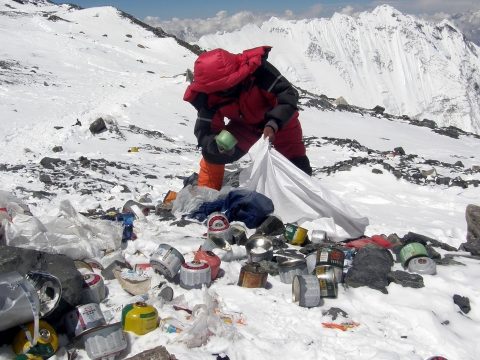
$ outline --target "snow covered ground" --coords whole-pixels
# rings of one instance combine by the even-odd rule
[[[183,185],[182,178],[196,171],[200,155],[196,149],[193,128],[196,115],[192,107],[182,101],[186,69],[191,68],[196,56],[170,38],[160,38],[122,17],[111,7],[81,10],[51,5],[37,6],[6,0],[0,0],[0,146],[0,189],[11,191],[28,203],[37,217],[46,219],[53,214],[62,200],[69,200],[79,212],[97,208],[121,207],[126,201],[149,193],[154,201],[161,200],[168,190],[179,191]],[[437,266],[438,275],[424,275],[425,287],[420,289],[405,288],[395,284],[388,285],[388,295],[368,288],[340,288],[338,299],[327,299],[322,307],[305,310],[292,303],[290,286],[280,282],[279,277],[269,277],[270,289],[245,289],[236,285],[242,260],[221,263],[225,275],[213,283],[208,292],[216,294],[223,311],[243,314],[246,323],[236,325],[231,337],[212,337],[204,347],[190,349],[160,329],[140,337],[129,334],[129,356],[162,344],[179,359],[215,359],[214,353],[224,352],[232,359],[423,359],[440,354],[451,360],[477,359],[480,352],[480,291],[478,287],[480,262],[473,259],[455,258],[466,265]],[[457,247],[466,239],[465,207],[479,200],[480,188],[436,185],[421,186],[396,177],[387,171],[377,175],[371,172],[374,165],[363,165],[331,174],[317,173],[323,184],[371,220],[366,235],[415,232],[429,236]],[[399,120],[373,116],[306,108],[300,114],[305,136],[353,139],[372,150],[389,151],[400,146],[409,154],[417,154],[420,159],[436,160],[451,164],[461,159],[463,170],[439,167],[438,171],[470,179],[480,179],[478,171],[467,175],[462,171],[480,165],[478,151],[480,140],[469,135],[454,139]],[[148,257],[158,243],[168,243],[180,250],[189,261],[202,242],[206,228],[200,223],[179,227],[152,215],[134,224],[138,239],[126,248],[129,256],[138,249]],[[312,146],[306,150],[315,169],[365,154],[342,146],[326,144],[320,147]],[[321,313],[331,307],[342,308],[359,326],[346,332],[322,327],[321,323],[332,321],[331,317]],[[131,301],[116,280],[106,282],[111,295],[101,308],[106,311]],[[186,291],[172,284],[176,296],[183,294],[190,307],[203,301],[202,290]],[[466,315],[461,314],[451,298],[455,294],[469,297],[473,309]],[[111,131],[93,136],[88,127],[98,117],[108,120]],[[61,158],[66,163],[55,170],[44,169],[39,163],[43,157]],[[181,315],[166,305],[159,310],[160,317]],[[0,358],[9,359],[14,356],[8,346],[0,349]],[[52,183],[40,182],[40,174],[51,177]],[[139,153],[127,152],[131,146],[141,147]],[[78,359],[87,359],[86,351],[80,350]],[[63,152],[52,152],[53,146],[63,146]],[[90,163],[82,166],[80,156],[88,158]],[[52,14],[66,20],[48,20]],[[66,359],[61,353],[52,359]],[[112,320],[120,320],[118,311]]]

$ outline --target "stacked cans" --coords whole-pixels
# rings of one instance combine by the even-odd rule
[[[341,282],[343,278],[344,261],[345,255],[343,251],[339,249],[332,247],[326,247],[317,250],[317,251],[307,256],[307,265],[309,273],[313,273],[318,266],[331,266],[334,270],[335,274],[335,278],[337,282]]]

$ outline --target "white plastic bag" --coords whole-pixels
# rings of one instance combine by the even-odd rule
[[[78,213],[73,207],[69,201],[65,200],[61,202],[57,215],[42,223],[37,217],[23,214],[18,214],[12,218],[12,222],[7,224],[6,231],[6,239],[7,245],[33,249],[58,254],[64,254],[73,259],[78,259],[100,257],[106,252],[118,249],[121,243],[123,229],[120,223],[104,220],[91,220]]]
[[[280,218],[284,223],[303,222],[325,217],[333,218],[335,224],[343,228],[350,238],[354,238],[363,235],[366,227],[369,223],[367,218],[361,216],[350,206],[344,203],[334,194],[323,188],[318,179],[309,176],[299,169],[280,153],[269,146],[268,139],[261,138],[248,152],[253,162],[250,167],[243,171],[240,175],[240,185],[263,194],[271,199],[274,205],[274,214]]]
[[[203,203],[207,202],[211,202],[219,199],[227,195],[231,188],[227,187],[222,188],[220,191],[206,187],[201,187],[188,185],[178,192],[177,196],[173,203],[172,212],[176,217],[180,217],[181,215],[190,213],[198,209]]]

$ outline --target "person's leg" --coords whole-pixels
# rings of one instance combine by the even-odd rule
[[[213,189],[220,190],[223,184],[224,172],[225,164],[214,164],[206,161],[203,157],[200,162],[200,167],[198,179],[198,187],[208,187]]]
[[[306,155],[298,157],[289,159],[293,164],[301,170],[303,171],[310,176],[312,175],[312,170],[309,159]]]

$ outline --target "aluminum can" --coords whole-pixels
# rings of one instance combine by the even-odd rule
[[[307,307],[307,308],[320,306],[323,302],[321,296],[319,281],[315,275],[294,275],[292,282],[292,301],[302,307]]]
[[[284,261],[279,262],[278,264],[280,279],[283,283],[291,284],[295,275],[307,275],[307,267],[305,259],[289,259]]]
[[[64,322],[67,335],[71,338],[75,337],[80,336],[89,331],[103,325],[106,325],[106,321],[101,310],[99,305],[96,303],[89,303],[91,304],[81,305],[77,306],[76,308],[65,315]]]
[[[314,271],[314,274],[318,280],[320,288],[320,293],[322,298],[323,297],[336,298],[338,294],[338,287],[336,277],[335,267],[328,265],[317,265]]]
[[[315,268],[320,265],[329,265],[334,268],[336,277],[335,278],[337,282],[341,282],[343,278],[343,274],[344,262],[345,255],[343,251],[339,249],[332,247],[324,247],[311,254],[307,256],[307,265],[309,273],[313,273]]]
[[[326,231],[322,230],[312,230],[311,236],[310,237],[310,241],[315,244],[320,244],[325,242],[328,240],[327,233]]]
[[[213,212],[207,219],[207,238],[214,244],[218,247],[226,250],[230,250],[230,244],[232,241],[232,233],[229,222],[227,218],[223,213],[219,212]]]
[[[248,288],[265,288],[267,283],[268,272],[264,269],[257,263],[246,263],[241,269],[239,276],[239,280],[237,285]]]
[[[248,239],[247,236],[247,231],[246,227],[238,223],[236,223],[230,225],[232,238],[230,243],[233,244],[241,245],[245,245]]]
[[[190,262],[186,262],[181,266],[180,273],[180,286],[185,289],[192,289],[196,288],[199,289],[204,285],[209,286],[212,278],[211,274],[211,270],[209,264],[205,262],[194,261]]]
[[[408,270],[411,272],[420,274],[435,275],[436,273],[436,264],[431,258],[427,257],[418,257],[411,259],[408,263]]]
[[[83,274],[84,280],[83,288],[81,294],[81,302],[84,304],[97,303],[97,304],[101,302],[105,299],[106,295],[106,290],[103,278],[97,274],[91,273],[89,274]]]
[[[300,246],[304,244],[307,239],[307,236],[308,230],[304,228],[294,224],[289,223],[285,225],[285,231],[284,235],[287,240],[290,244]]]
[[[122,328],[126,331],[132,332],[138,335],[143,335],[150,332],[154,330],[158,327],[158,312],[154,307],[143,302],[138,302],[136,303],[127,305],[123,308],[122,313]]]
[[[173,279],[180,269],[185,260],[182,254],[178,250],[171,246],[167,244],[160,244],[156,251],[151,255],[150,262],[153,268],[169,279]]]
[[[419,243],[408,243],[401,248],[399,255],[400,261],[402,265],[402,266],[407,267],[410,260],[417,257],[428,257],[428,253],[427,250],[423,244]]]
[[[108,325],[102,326],[82,336],[82,342],[89,358],[93,360],[106,359],[112,359],[126,349],[128,345],[128,343],[120,323],[116,323]]]

